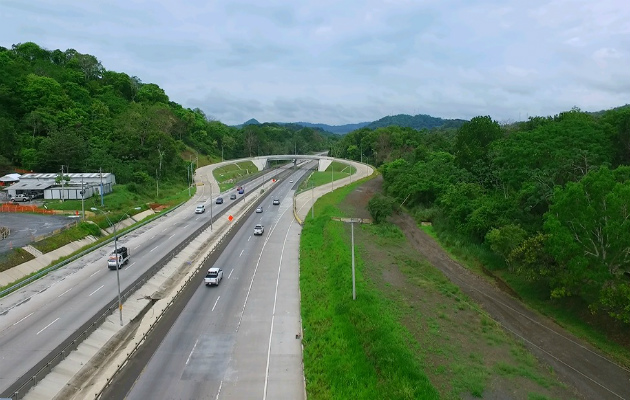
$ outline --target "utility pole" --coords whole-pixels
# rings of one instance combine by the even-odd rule
[[[120,276],[119,271],[120,267],[119,262],[119,255],[117,251],[117,237],[116,224],[113,224],[115,237],[114,243],[115,243],[116,266],[117,276],[118,297],[119,307],[120,322],[120,326],[123,326],[122,305],[121,295],[120,288]]]
[[[351,243],[352,249],[351,254],[352,252],[352,292],[353,300],[356,300],[356,294],[355,273],[355,256],[354,235],[354,219],[351,219]]]
[[[213,225],[212,227],[213,221],[212,208],[213,198],[212,200],[213,194],[212,181],[210,184],[211,197],[210,195],[210,216],[211,228],[211,232],[213,229]],[[243,197],[244,199],[244,196]]]
[[[84,198],[84,185],[83,174],[81,174],[81,189],[82,203],[81,201],[82,207],[82,217],[83,221],[85,221],[85,217]]]
[[[331,163],[331,187],[333,191],[334,189],[334,164]]]
[[[188,167],[187,166],[188,181],[187,179],[188,185],[188,193],[190,198],[191,196],[191,179],[192,161],[192,156],[190,156],[190,163]]]
[[[100,191],[101,203],[101,207],[105,206],[104,205],[104,201],[103,186],[102,174],[102,170],[103,169],[99,168],[100,182]]]
[[[64,178],[64,165],[62,165],[61,168],[61,200],[62,202],[65,200],[63,184],[65,179]]]

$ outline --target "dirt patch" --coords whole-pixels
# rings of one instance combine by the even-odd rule
[[[484,278],[477,276],[451,259],[446,252],[407,215],[398,215],[389,219],[400,228],[405,237],[398,240],[378,237],[378,230],[371,228],[355,229],[355,236],[364,265],[364,274],[383,294],[394,307],[401,322],[411,334],[409,346],[416,349],[416,353],[426,367],[429,378],[444,398],[522,399],[535,398],[630,398],[630,372],[609,361],[586,343],[566,332],[551,321],[526,308],[515,298]],[[363,184],[351,193],[339,207],[347,216],[368,218],[367,203],[371,197],[382,189],[382,176]]]

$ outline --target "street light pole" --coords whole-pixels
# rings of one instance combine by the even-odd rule
[[[114,241],[115,245],[116,263],[117,282],[118,296],[119,311],[120,321],[120,325],[123,326],[122,305],[121,293],[120,288],[120,276],[119,272],[120,268],[119,261],[119,255],[117,251],[117,235],[116,224],[113,225],[114,229],[115,238]]]
[[[81,177],[81,189],[82,203],[81,201],[82,207],[82,219],[85,223],[85,216],[84,197],[84,189],[83,174]]]
[[[356,294],[355,273],[355,256],[354,235],[354,219],[352,219],[351,222],[351,232],[352,260],[352,290],[353,300],[356,300]]]
[[[210,188],[211,193],[210,200],[210,214],[211,230],[211,232],[213,228],[212,226],[212,222],[213,218],[212,214],[212,210],[213,198],[212,200],[213,194],[213,190],[212,183],[211,181]]]
[[[188,193],[190,198],[191,196],[191,177],[192,161],[190,157],[190,163],[188,167],[187,168],[187,173],[188,177],[187,181],[188,185]]]
[[[118,301],[120,321],[120,325],[123,326],[122,306],[122,302],[120,284],[120,277],[119,268],[120,270],[119,257],[117,243],[117,238],[118,240],[117,233],[116,224],[112,223],[112,222],[109,218],[105,212],[96,208],[92,207],[91,210],[94,211],[101,211],[107,220],[109,224],[113,227],[114,231],[114,243],[115,249],[114,253],[116,257],[116,263],[117,283]],[[126,213],[123,217],[127,215]]]

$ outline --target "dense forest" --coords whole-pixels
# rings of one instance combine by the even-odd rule
[[[493,253],[506,271],[543,284],[550,298],[580,298],[592,312],[603,312],[620,321],[630,324],[630,105],[592,115],[575,109],[550,117],[531,117],[527,121],[502,126],[487,115],[430,129],[416,129],[406,126],[364,127],[341,136],[294,124],[246,124],[238,129],[210,119],[199,109],[189,110],[171,101],[160,87],[123,73],[106,70],[95,57],[71,50],[46,50],[31,42],[0,49],[0,173],[18,167],[41,172],[59,171],[62,165],[69,166],[69,171],[113,171],[120,183],[152,184],[156,178],[185,182],[188,158],[196,152],[214,161],[267,154],[300,153],[330,149],[331,155],[374,164],[382,172],[386,194],[393,204],[407,208],[420,220],[433,222],[436,227],[453,232]]]
[[[330,147],[329,141],[338,140],[337,136],[320,130],[293,125],[283,126],[276,124],[249,125],[238,129],[208,118],[201,109],[187,109],[171,101],[165,92],[156,84],[144,83],[137,77],[105,69],[96,57],[72,50],[45,50],[33,42],[14,45],[9,49],[0,46],[0,173],[6,173],[18,168],[38,172],[58,172],[63,164],[68,172],[94,172],[100,170],[115,173],[118,182],[148,185],[157,179],[185,183],[187,163],[199,154],[206,155],[209,160],[218,160],[270,154],[319,151]]]
[[[578,298],[587,304],[591,312],[602,311],[619,320],[630,324],[630,105],[596,114],[589,114],[576,109],[551,117],[534,117],[525,122],[502,126],[488,116],[476,117],[459,128],[425,131],[395,127],[357,130],[344,137],[333,150],[339,156],[376,163],[383,175],[386,193],[395,205],[403,205],[414,212],[418,219],[429,221],[493,252],[509,272],[543,284],[551,298]]]

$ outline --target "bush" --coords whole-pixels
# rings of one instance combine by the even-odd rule
[[[392,215],[395,207],[395,201],[393,198],[379,194],[376,194],[368,203],[368,210],[374,222],[378,224],[386,221],[387,218]]]

